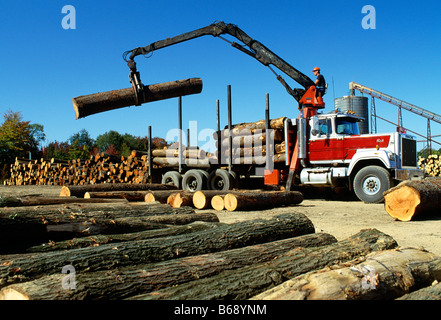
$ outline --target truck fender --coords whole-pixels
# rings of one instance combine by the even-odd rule
[[[360,161],[379,161],[383,164],[386,169],[391,169],[393,166],[390,159],[389,158],[388,153],[384,150],[375,150],[369,149],[371,150],[357,150],[357,151],[351,160],[350,164],[349,165],[347,173],[349,177],[356,166]]]

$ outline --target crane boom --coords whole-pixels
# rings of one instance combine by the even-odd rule
[[[129,63],[129,67],[133,68],[134,62],[134,58],[139,55],[144,55],[157,50],[186,41],[201,37],[206,35],[210,35],[221,38],[231,43],[232,46],[249,55],[268,67],[272,65],[276,67],[305,88],[303,89],[291,89],[281,76],[276,74],[277,78],[291,95],[298,101],[310,87],[315,85],[313,81],[307,76],[289,64],[261,43],[249,37],[246,33],[236,26],[232,24],[226,24],[223,22],[218,22],[208,26],[192,31],[184,33],[174,37],[154,42],[144,47],[139,47],[125,52],[123,56],[125,60]],[[224,34],[228,34],[234,37],[243,43],[247,48],[235,42],[231,42],[221,37]],[[130,55],[129,60],[126,58]]]

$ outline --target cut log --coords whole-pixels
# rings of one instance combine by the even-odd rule
[[[166,204],[167,202],[168,197],[173,194],[177,193],[177,191],[175,190],[160,190],[156,191],[149,191],[145,196],[144,201],[148,203],[157,201],[160,203]]]
[[[224,208],[223,201],[224,200],[220,201],[226,194],[230,193],[234,194],[238,193],[239,194],[248,192],[248,190],[233,191],[231,190],[203,190],[197,191],[193,194],[193,204],[195,208],[200,209],[206,209],[211,207],[217,210],[223,210]],[[223,196],[216,199],[215,202],[219,202],[219,204],[212,207],[211,202],[214,196]]]
[[[47,205],[64,204],[75,203],[79,204],[84,203],[113,203],[117,202],[126,204],[127,200],[121,199],[115,199],[111,200],[102,198],[88,199],[73,197],[49,197],[33,196],[31,197],[27,196],[25,197],[16,198],[14,197],[4,197],[0,198],[0,207],[11,207],[28,206]]]
[[[60,284],[65,275],[61,274],[46,276],[36,280],[6,287],[0,292],[0,299],[51,300],[74,300],[78,299],[97,300],[101,299],[110,300],[119,300],[139,294],[177,285],[197,279],[206,278],[220,273],[226,270],[232,270],[256,263],[262,263],[275,259],[296,247],[317,247],[337,242],[333,236],[326,234],[312,234],[224,251],[220,252],[188,257],[145,265],[118,269],[118,271],[103,271],[79,273],[76,279],[78,283],[75,290],[64,290]]]
[[[97,184],[68,186],[64,186],[61,188],[60,195],[61,197],[65,196],[66,197],[75,196],[81,198],[83,198],[86,192],[119,191],[139,191],[146,190],[144,191],[153,190],[170,190],[177,189],[176,187],[171,185],[157,184],[136,184],[118,183],[113,184]]]
[[[214,195],[211,200],[211,204],[212,208],[218,211],[221,211],[225,209],[224,198],[226,196],[222,195]]]
[[[364,230],[346,239],[326,246],[314,248],[297,248],[273,260],[263,263],[258,263],[238,269],[225,271],[214,276],[189,282],[176,286],[133,297],[133,299],[158,300],[162,299],[177,300],[244,300],[254,296],[301,274],[343,262],[349,261],[375,251],[395,248],[397,244],[393,238],[377,230]]]
[[[355,261],[352,266],[348,266],[331,270],[322,270],[301,275],[254,297],[257,300],[386,300],[395,299],[409,292],[429,285],[435,280],[441,280],[441,258],[426,251],[410,248],[398,250],[389,250],[373,253],[367,256],[362,263]]]
[[[213,228],[223,225],[217,222],[210,222],[196,221],[185,225],[171,225],[173,226],[164,225],[164,228],[158,229],[154,229],[136,232],[104,235],[103,234],[85,237],[81,237],[63,241],[50,241],[46,243],[31,247],[26,250],[28,252],[47,252],[52,251],[74,249],[96,246],[111,243],[125,242],[129,241],[150,239],[164,237],[168,237],[196,232]]]
[[[84,196],[85,199],[125,199],[129,201],[144,201],[146,194],[150,191],[107,191],[109,192],[104,191],[102,192],[86,192]]]
[[[124,89],[116,90],[81,96],[72,99],[76,117],[76,120],[90,115],[107,111],[135,105],[136,103],[136,97],[133,88],[128,88]],[[145,95],[145,99],[144,103],[162,100],[187,95],[200,93],[202,90],[202,80],[197,78],[188,79],[175,81],[144,86]]]
[[[412,292],[404,295],[396,299],[399,300],[437,300],[437,301],[441,300],[441,282],[439,282],[435,281],[432,285]]]
[[[166,238],[132,241],[71,250],[64,252],[56,252],[6,255],[0,256],[0,287],[17,282],[25,282],[42,276],[61,272],[62,268],[67,265],[73,265],[78,275],[86,269],[90,271],[105,270],[123,266],[145,263],[149,263],[226,250],[293,237],[306,234],[314,233],[314,227],[311,221],[303,214],[292,213],[280,215],[268,220],[264,219],[234,223],[188,235],[183,235]]]
[[[409,221],[417,217],[421,217],[428,214],[439,213],[439,209],[441,206],[441,179],[430,178],[419,181],[406,181],[402,182],[395,187],[390,189],[384,193],[385,203],[385,211],[392,217],[401,221]]]
[[[174,208],[179,208],[183,206],[193,206],[193,192],[182,191],[181,192],[173,193],[167,198],[167,204],[168,204]]]
[[[224,196],[224,202],[225,207],[228,211],[247,210],[258,209],[293,205],[300,204],[303,200],[303,196],[301,192],[295,191],[285,191],[281,192],[257,192],[235,193],[230,193]]]

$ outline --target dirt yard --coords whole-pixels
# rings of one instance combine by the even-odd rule
[[[316,232],[323,232],[331,234],[339,240],[345,238],[358,232],[362,229],[375,228],[391,236],[403,247],[422,247],[435,254],[441,255],[441,217],[427,217],[423,220],[404,222],[397,221],[390,217],[384,209],[384,204],[365,204],[351,197],[339,198],[334,196],[327,200],[321,195],[314,197],[308,195],[300,205],[261,211],[245,212],[232,212],[224,211],[216,212],[221,222],[232,223],[245,220],[261,218],[268,218],[278,214],[290,212],[297,212],[305,214],[312,221],[316,228]],[[34,195],[58,196],[61,188],[57,186],[0,186],[0,196]]]

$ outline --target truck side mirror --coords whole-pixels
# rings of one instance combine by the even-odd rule
[[[312,117],[311,118],[311,134],[314,136],[320,135],[319,121],[318,116],[314,116]]]

